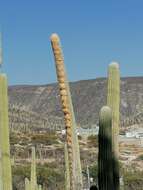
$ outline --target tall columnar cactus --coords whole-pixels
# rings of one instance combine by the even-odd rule
[[[0,150],[0,190],[3,190],[3,186],[2,173],[2,158],[1,147]]]
[[[65,159],[65,190],[70,190],[70,179],[69,166],[68,152],[67,148],[67,144],[65,143],[64,149]]]
[[[38,185],[38,190],[42,190],[42,186],[40,185]]]
[[[55,59],[56,68],[58,81],[59,83],[60,90],[60,94],[63,112],[64,113],[66,132],[66,138],[68,150],[69,163],[70,177],[70,189],[79,190],[83,189],[82,188],[82,174],[81,169],[80,156],[78,140],[76,132],[76,126],[71,97],[69,86],[67,78],[64,64],[64,60],[61,47],[60,46],[60,40],[57,34],[53,34],[51,37],[51,42]]]
[[[109,65],[108,76],[108,91],[107,100],[107,104],[112,110],[112,143],[113,161],[113,171],[115,190],[119,190],[119,165],[118,161],[119,153],[119,139],[118,141],[119,135],[119,115],[120,97],[120,78],[119,65],[116,63],[114,62]]]
[[[0,189],[4,189],[1,187],[3,186],[2,183],[2,159],[1,146],[0,148]],[[0,67],[2,64],[2,41],[1,32],[0,35]]]
[[[31,190],[30,187],[30,182],[28,178],[25,178],[25,190]]]
[[[109,107],[105,106],[101,109],[99,119],[99,144],[98,163],[98,180],[99,190],[114,190],[113,181],[112,162],[112,117],[111,110]]]
[[[0,32],[0,67],[2,64],[3,59],[2,54],[2,34]]]
[[[36,158],[35,151],[35,147],[32,147],[32,158],[31,162],[32,160],[31,165],[31,178],[30,182],[31,190],[37,190],[37,183],[36,168]]]
[[[10,151],[9,134],[9,128],[8,111],[8,98],[7,89],[8,87],[7,82],[7,78],[5,74],[0,74],[0,147],[1,153],[0,158],[1,156],[1,162],[0,166],[1,168],[2,182],[2,186],[3,186],[2,190],[12,190],[12,183],[11,168]]]

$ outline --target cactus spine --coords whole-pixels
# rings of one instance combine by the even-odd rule
[[[70,179],[69,166],[68,152],[67,148],[67,144],[65,143],[64,149],[65,159],[65,190],[70,190]]]
[[[114,189],[113,186],[113,182],[112,163],[112,115],[111,110],[109,107],[105,106],[101,109],[99,119],[99,144],[98,163],[98,180],[99,190],[109,190]]]
[[[81,170],[80,157],[78,140],[76,132],[76,127],[75,120],[72,103],[69,87],[66,74],[64,63],[64,60],[62,52],[60,45],[60,40],[57,34],[53,34],[51,37],[51,42],[54,55],[55,59],[56,69],[58,81],[59,83],[61,100],[63,112],[64,113],[66,132],[66,137],[68,152],[69,161],[70,179],[70,189],[73,190],[81,190],[82,188],[82,174]]]
[[[119,139],[118,141],[119,135],[119,115],[120,97],[120,77],[119,66],[118,64],[113,62],[109,65],[108,76],[108,91],[107,100],[107,104],[112,110],[112,143],[113,161],[113,173],[114,179],[113,179],[115,190],[119,190],[119,165],[118,161],[119,153]]]
[[[11,168],[10,151],[9,134],[9,129],[8,112],[8,103],[7,86],[7,78],[5,74],[0,74],[0,141],[1,159],[1,166],[0,166],[2,171],[1,176],[2,174],[2,183],[3,187],[2,190],[12,190],[12,183]]]
[[[31,190],[37,190],[37,184],[36,169],[36,160],[35,151],[35,147],[32,147],[32,156],[31,171],[31,180],[30,185],[31,183]]]

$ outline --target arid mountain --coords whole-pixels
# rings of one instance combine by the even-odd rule
[[[48,85],[39,85],[31,86],[27,85],[9,86],[9,95],[10,105],[15,105],[19,107],[23,107],[28,111],[38,114],[42,118],[46,119],[51,118],[54,120],[55,116],[61,121],[62,116],[59,93],[58,84],[50,84]],[[107,80],[104,78],[97,78],[99,79],[86,80],[75,82],[70,83],[71,90],[72,94],[72,98],[74,107],[77,124],[83,127],[90,127],[94,124],[98,123],[98,117],[99,111],[102,106],[106,104],[107,88]],[[143,77],[129,77],[121,79],[121,120],[125,120],[128,118],[133,118],[137,115],[143,112]]]
[[[31,147],[34,146],[36,147],[38,182],[40,183],[42,179],[44,184],[47,184],[49,190],[56,189],[58,184],[59,189],[63,189],[64,179],[64,149],[63,145],[64,141],[64,135],[54,130],[64,126],[64,121],[61,109],[58,85],[56,84],[51,84],[47,85],[41,85],[34,86],[22,85],[9,87],[9,99],[10,101],[9,110],[11,133],[10,132],[11,154],[13,165],[12,169],[13,173],[13,190],[24,190],[24,176],[30,176],[30,169],[29,164],[31,160]],[[83,127],[92,127],[93,125],[98,123],[98,116],[101,107],[106,104],[107,88],[107,81],[104,77],[99,79],[74,82],[70,84],[77,124]],[[143,121],[143,77],[121,78],[121,121],[122,119],[121,126],[126,126],[135,123],[139,123]],[[140,138],[132,141],[124,138],[120,139],[119,147],[120,145],[120,160],[123,166],[129,170],[133,168],[138,169],[142,168],[142,155],[143,149]],[[90,135],[87,138],[79,136],[80,151],[83,174],[86,172],[86,165],[90,165],[91,171],[95,171],[98,158],[98,137]],[[137,178],[130,176],[130,173],[125,174],[125,189],[141,189],[143,183],[142,180],[142,175],[138,172]],[[85,188],[87,183],[87,177],[83,175]],[[42,176],[40,172],[46,172]],[[95,166],[94,170],[91,168]]]

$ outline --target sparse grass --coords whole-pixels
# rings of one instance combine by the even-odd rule
[[[143,154],[142,154],[138,156],[137,160],[143,160]]]
[[[46,188],[51,187],[55,188],[59,190],[60,190],[64,188],[64,170],[57,167],[55,167],[55,164],[50,166],[48,164],[40,165],[41,164],[37,165],[37,178],[38,184],[43,184]],[[27,165],[23,165],[15,166],[12,168],[14,180],[14,184],[13,185],[14,189],[16,189],[17,184],[15,184],[19,178],[23,183],[25,178],[26,177],[30,179],[30,164]]]
[[[129,172],[125,172],[124,175],[124,180],[125,190],[143,190],[143,171],[127,171]]]
[[[97,147],[98,145],[98,136],[96,135],[90,135],[87,140],[87,142],[90,148],[92,145],[93,147]]]
[[[11,132],[10,135],[10,141],[11,145],[18,144],[20,139],[19,137],[20,136],[15,133]]]
[[[47,133],[45,134],[35,134],[32,136],[31,137],[31,143],[34,144],[43,144],[47,145],[58,144],[58,138],[56,134],[54,133],[48,133],[50,134]]]

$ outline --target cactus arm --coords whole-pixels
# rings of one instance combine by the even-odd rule
[[[32,147],[32,155],[31,170],[31,181],[30,179],[31,183],[30,181],[31,186],[31,190],[37,190],[37,184],[36,169],[36,158],[35,147]]]
[[[10,151],[9,133],[9,128],[8,111],[8,102],[7,85],[7,78],[5,74],[0,74],[0,141],[1,157],[1,161],[2,175],[3,190],[12,190],[12,179],[11,168]]]
[[[2,178],[2,152],[0,147],[0,189],[2,190],[3,189]],[[0,68],[2,64],[2,35],[0,32]]]
[[[99,190],[109,190],[114,189],[113,186],[113,182],[112,163],[112,117],[111,110],[109,107],[105,106],[101,109],[99,117],[99,135],[98,139],[99,143],[98,164],[98,182]]]
[[[70,190],[70,179],[69,166],[68,152],[67,148],[67,144],[65,143],[64,149],[65,159],[65,190]]]
[[[64,114],[65,121],[66,135],[66,139],[67,143],[69,160],[70,180],[70,188],[76,190],[74,189],[78,190],[82,189],[82,176],[80,160],[79,146],[76,131],[76,127],[75,120],[72,103],[69,86],[67,78],[64,64],[64,60],[62,52],[60,45],[60,40],[57,34],[53,34],[51,37],[51,42],[54,55],[55,59],[56,68],[57,76],[59,84],[61,101],[62,105],[62,109]]]
[[[114,180],[115,190],[119,190],[119,165],[118,161],[119,155],[119,139],[119,115],[120,97],[120,78],[119,65],[116,63],[114,62],[109,65],[108,76],[108,91],[107,100],[107,104],[112,110],[112,143],[113,161],[113,172]]]
[[[25,190],[30,190],[30,182],[28,178],[25,178]]]
[[[2,173],[2,152],[0,148],[0,190],[3,190],[3,186]]]
[[[119,155],[119,145],[118,141],[119,131],[119,115],[120,97],[120,80],[119,65],[116,63],[112,63],[109,65],[108,76],[108,89],[107,104],[112,110],[112,122],[113,138],[112,136],[113,149],[118,158]]]
[[[38,185],[38,190],[42,190],[42,186],[40,185]]]
[[[70,177],[70,189],[73,190],[74,188],[74,183],[73,176],[74,178],[73,169],[73,151],[72,146],[73,140],[72,142],[71,119],[71,115],[70,115],[68,98],[67,89],[66,78],[64,70],[64,62],[63,58],[62,51],[59,44],[60,42],[59,37],[56,35],[52,35],[51,40],[51,42],[55,59],[57,75],[59,83],[62,106],[63,111],[65,120],[66,134],[66,138],[68,150],[69,163]]]
[[[1,66],[3,61],[2,50],[2,34],[0,32],[0,68]]]

